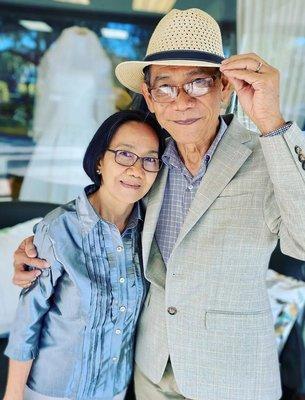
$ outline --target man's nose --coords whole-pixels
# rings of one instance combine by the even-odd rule
[[[187,94],[183,88],[180,88],[180,89],[174,104],[175,104],[176,110],[181,111],[185,110],[194,106],[195,99]]]

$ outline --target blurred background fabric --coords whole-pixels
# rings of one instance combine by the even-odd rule
[[[245,53],[254,52],[258,54],[268,63],[277,68],[280,72],[280,77],[281,109],[285,119],[297,122],[302,129],[305,123],[305,76],[304,72],[305,58],[305,5],[304,0],[254,0],[237,0],[237,49],[238,53]],[[238,115],[248,127],[255,128],[252,123],[239,106],[238,111]]]

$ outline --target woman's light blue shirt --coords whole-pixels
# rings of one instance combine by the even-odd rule
[[[46,216],[36,229],[34,242],[37,248],[39,257],[50,262],[51,268],[43,272],[34,287],[22,290],[16,317],[5,354],[12,359],[24,361],[34,359],[33,364],[27,384],[31,389],[44,395],[74,399],[109,400],[127,387],[132,375],[135,327],[146,292],[145,283],[139,258],[141,253],[139,236],[141,213],[139,203],[135,205],[124,233],[121,235],[116,226],[101,219],[94,210],[88,200],[87,194],[94,189],[90,185],[76,200],[58,208]]]

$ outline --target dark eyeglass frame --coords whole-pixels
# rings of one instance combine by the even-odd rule
[[[149,156],[141,157],[134,153],[128,150],[119,149],[115,150],[109,148],[106,150],[115,154],[115,162],[120,165],[123,166],[130,167],[135,165],[138,160],[140,160],[142,168],[147,172],[154,173],[158,173],[162,167],[162,161],[161,159],[157,157],[153,157]],[[117,161],[117,154],[120,152],[125,152],[135,156],[135,161],[131,164],[124,164],[120,162]],[[145,159],[149,159],[147,158],[157,160],[159,161],[159,169],[155,171],[149,170],[145,168],[144,163]]]
[[[213,79],[213,84],[215,84],[215,80],[219,77],[221,76],[220,70],[219,72],[218,70],[215,74],[202,78],[197,78],[192,81],[184,83],[185,84],[177,86],[173,85],[165,85],[176,89],[176,96],[169,99],[165,101],[161,101],[155,98],[153,91],[156,89],[158,89],[163,86],[158,87],[154,87],[148,88],[148,92],[149,92],[153,100],[158,103],[171,103],[175,101],[178,97],[181,89],[183,89],[185,93],[191,97],[195,98],[203,96],[211,91],[207,89],[207,92],[199,95],[195,95],[187,91],[186,86],[191,85],[197,80],[200,79]],[[212,88],[214,85],[210,87]]]

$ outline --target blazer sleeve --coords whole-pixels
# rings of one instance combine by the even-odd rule
[[[296,259],[305,260],[305,135],[295,123],[282,135],[260,138],[260,141],[266,162],[270,178],[270,181],[266,191],[264,206],[264,211],[265,221],[271,232],[278,234],[282,252]]]
[[[10,358],[21,361],[25,361],[36,358],[39,352],[39,340],[41,331],[43,328],[43,320],[50,307],[51,298],[58,280],[64,271],[62,264],[57,260],[52,240],[48,232],[50,227],[42,221],[35,228],[35,232],[34,243],[37,249],[39,258],[45,259],[50,263],[51,267],[42,271],[42,273],[31,287],[21,291],[15,319],[10,331],[9,342],[4,354]]]

